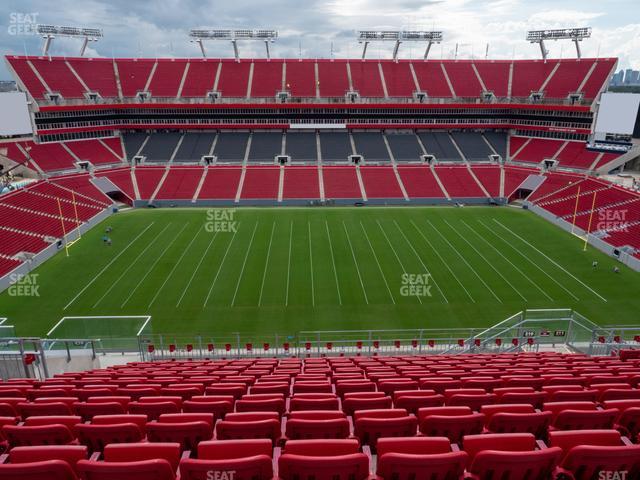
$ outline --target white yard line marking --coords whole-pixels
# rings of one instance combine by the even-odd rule
[[[373,254],[374,258],[386,287],[391,299],[394,305],[396,303],[395,299],[388,284],[387,280],[383,271],[380,264],[379,260],[367,233],[361,220],[360,225],[368,244]]]
[[[286,295],[285,302],[285,306],[288,306],[289,296],[290,275],[291,259],[292,242],[293,222],[291,219],[290,224],[289,246],[288,253],[287,278]]]
[[[176,305],[177,308],[180,305],[199,269],[212,245],[213,245],[217,237],[219,232],[216,231],[204,252],[201,256],[199,261],[182,293]]]
[[[273,223],[268,246],[268,250],[262,280],[260,291],[258,306],[261,306],[262,297],[263,295],[263,291],[267,273],[270,255],[273,237],[276,223],[275,224],[275,220]]]
[[[539,253],[556,266],[583,286],[588,290],[605,302],[607,302],[606,298],[605,298],[599,294],[593,289],[570,272],[565,268],[530,243],[519,235],[514,232],[496,219],[493,219],[493,221],[516,237]]]
[[[446,303],[450,303],[448,299],[440,287],[435,278],[431,273],[414,247],[399,225],[395,219],[394,223],[409,246],[413,252],[420,262],[426,273],[428,273],[433,280],[434,284],[438,290],[441,294]]]
[[[462,239],[465,243],[471,247],[474,252],[493,270],[504,280],[504,282],[526,302],[528,302],[527,298],[498,270],[475,246],[460,234],[458,230],[445,219],[444,218],[444,222],[448,225],[450,229],[454,231],[456,235]]]
[[[467,266],[475,275],[490,293],[501,303],[504,303],[489,286],[473,267],[469,263],[464,256],[462,256],[458,250],[451,244],[447,238],[440,233],[438,229],[434,226],[430,220],[427,220],[427,222],[436,233],[448,244],[451,249]]]
[[[145,274],[131,291],[128,296],[121,305],[121,308],[123,308],[133,296],[136,291],[142,284],[164,256],[169,249],[186,228],[190,224],[186,223],[182,228],[171,241],[163,250],[150,267]]]
[[[250,242],[247,248],[246,252],[238,279],[234,294],[232,299],[231,306],[235,306],[235,302],[241,281],[242,279],[246,264],[252,245],[259,222],[260,221],[256,221],[251,238],[250,237]]]
[[[203,230],[204,232],[204,228],[199,230],[186,247],[176,263],[174,265],[172,269],[169,273],[149,304],[148,307],[149,308],[153,305],[164,287],[168,282],[177,268],[181,263],[183,259],[196,239]]]
[[[349,245],[357,272],[360,283],[364,296],[367,306],[369,303],[368,299],[360,271],[355,255],[346,226],[345,221],[342,222],[346,237]]]
[[[142,257],[151,246],[159,239],[162,234],[171,224],[171,222],[163,228],[163,229],[136,257],[118,277],[115,281],[113,281],[109,287],[99,299],[95,303],[92,307],[92,309],[96,308],[99,303],[115,288],[124,277],[127,273]]]
[[[534,281],[527,275],[518,267],[505,256],[493,245],[489,242],[483,237],[470,225],[463,220],[460,221],[486,244],[491,248],[506,261],[525,278],[533,285],[544,295],[551,301],[555,300],[549,295]]]
[[[467,289],[462,283],[458,277],[453,271],[448,264],[444,259],[426,236],[411,219],[410,222],[414,228],[422,238],[426,241],[430,248],[438,257],[442,263],[448,270],[473,303],[477,303],[475,300]]]
[[[335,261],[335,258],[333,250],[332,242],[327,221],[325,219],[325,224],[327,236],[329,241],[329,245],[332,262],[333,267],[333,271],[336,284],[336,290],[338,295],[339,303],[341,306],[342,304],[341,296]]]
[[[395,256],[397,260],[403,271],[403,274],[406,274],[407,272],[406,268],[405,268],[403,263],[399,257],[399,256],[390,241],[379,220],[376,220],[377,223],[390,248]],[[421,305],[422,303],[421,296],[417,295],[416,297]],[[428,271],[425,273],[429,273]]]
[[[115,257],[79,292],[64,308],[63,310],[65,310],[77,300],[97,279],[119,258],[122,254],[152,226],[156,222],[152,222],[141,232]]]
[[[545,275],[562,289],[576,300],[580,299],[575,295],[563,285],[560,283],[545,270],[543,269],[526,255],[505,240],[492,229],[480,220],[477,220],[479,224],[480,224],[498,239],[528,262],[535,267]]]
[[[313,259],[311,241],[311,232],[310,221],[308,221],[308,234],[309,254],[310,262],[311,284],[311,290],[312,302],[312,306],[315,307],[315,291],[314,284],[313,263]]]
[[[203,309],[205,308],[209,300],[217,280],[222,269],[228,254],[233,243],[236,237],[237,232],[239,229],[240,223],[238,223],[237,228],[234,232],[230,241],[226,249],[222,259],[218,267],[216,274],[212,283],[209,290],[204,303],[203,304]]]

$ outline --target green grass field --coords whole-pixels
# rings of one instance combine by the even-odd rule
[[[584,253],[582,241],[524,210],[494,207],[460,208],[365,208],[274,208],[226,210],[187,209],[137,210],[119,213],[95,228],[71,247],[68,259],[63,251],[36,270],[39,296],[17,297],[5,292],[0,295],[0,316],[7,317],[21,335],[45,335],[63,316],[120,315],[151,315],[154,333],[207,333],[244,332],[293,334],[301,330],[466,327],[487,327],[525,308],[573,308],[598,324],[637,323],[639,274],[621,266],[619,275],[612,272],[615,261],[591,248]],[[111,248],[102,242],[105,227],[113,227]],[[592,269],[593,259],[599,260],[599,269]],[[423,286],[426,272],[431,275]]]

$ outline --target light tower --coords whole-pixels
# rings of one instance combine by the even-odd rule
[[[237,40],[255,40],[264,42],[266,51],[267,59],[270,60],[270,53],[269,44],[274,42],[278,37],[278,31],[274,30],[252,30],[248,29],[236,30],[204,29],[191,29],[189,35],[192,43],[197,43],[200,48],[203,57],[207,57],[204,45],[204,40],[215,40],[230,41],[233,47],[235,59],[238,63],[240,59]]]
[[[82,38],[83,40],[79,55],[83,56],[90,41],[96,41],[104,36],[101,29],[91,28],[70,27],[66,26],[58,26],[41,24],[37,26],[37,33],[42,36],[44,40],[42,54],[43,56],[47,56],[52,42],[54,38],[61,37]]]
[[[584,27],[582,28],[559,29],[553,30],[544,30],[528,31],[525,39],[531,43],[538,43],[540,47],[542,58],[546,61],[548,53],[549,53],[544,44],[545,40],[570,40],[574,42],[576,48],[577,58],[581,59],[581,51],[579,43],[586,38],[590,38],[591,34],[591,27]]]
[[[362,30],[358,32],[358,42],[363,44],[362,60],[365,60],[368,44],[372,41],[393,41],[395,44],[392,57],[394,61],[398,61],[398,52],[401,43],[410,41],[415,42],[427,42],[427,46],[425,51],[424,58],[426,60],[433,44],[441,43],[443,39],[443,35],[442,31],[384,31]]]

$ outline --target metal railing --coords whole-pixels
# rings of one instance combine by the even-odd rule
[[[474,353],[499,353],[532,352],[561,349],[596,356],[617,354],[623,348],[640,348],[640,325],[615,325],[599,326],[572,309],[528,310],[519,312],[490,328],[329,330],[300,331],[294,334],[270,333],[233,333],[195,336],[145,333],[125,338],[60,338],[10,337],[0,338],[0,376],[4,379],[12,377],[46,378],[60,371],[67,371],[66,365],[74,361],[84,360],[82,369],[94,368],[85,365],[100,365],[100,361],[109,354],[118,353],[118,357],[111,358],[110,362],[123,363],[121,355],[128,354],[142,361],[248,358],[401,355],[432,355]]]

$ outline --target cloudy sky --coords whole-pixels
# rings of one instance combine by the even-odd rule
[[[524,38],[526,30],[588,26],[593,27],[592,38],[582,43],[585,56],[618,56],[621,68],[640,68],[640,2],[636,0],[555,0],[264,0],[260,1],[238,0],[53,0],[3,0],[0,4],[0,50],[2,54],[39,54],[41,47],[41,38],[23,33],[28,22],[103,28],[105,38],[90,47],[87,54],[94,56],[144,57],[199,56],[198,48],[189,42],[187,35],[190,28],[204,27],[227,28],[275,28],[281,36],[273,47],[273,56],[289,57],[329,58],[332,51],[336,58],[360,56],[361,48],[354,38],[357,29],[413,29],[444,30],[445,42],[431,51],[434,58],[452,58],[458,44],[458,58],[484,58],[489,43],[488,58],[537,58],[540,54],[537,46],[526,43]],[[79,39],[57,39],[51,50],[52,55],[76,55],[80,46]],[[551,42],[548,47],[554,57],[574,57],[575,51],[571,42]],[[231,46],[222,41],[208,44],[209,56],[232,56]],[[393,44],[376,44],[369,47],[369,58],[389,58]],[[264,56],[263,45],[240,44],[242,56]],[[401,57],[421,57],[423,49],[406,44],[401,47]],[[0,62],[0,80],[9,78],[4,62]]]

